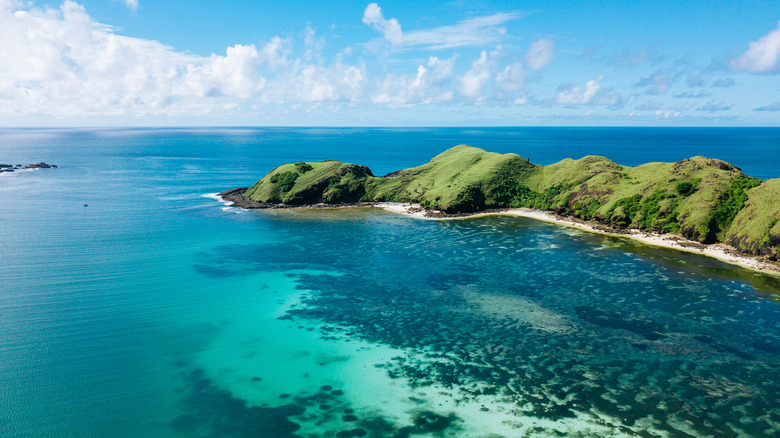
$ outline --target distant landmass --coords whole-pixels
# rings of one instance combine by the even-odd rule
[[[219,195],[241,207],[260,208],[317,205],[341,205],[386,202],[417,203],[430,214],[453,215],[500,209],[527,207],[599,223],[615,230],[637,229],[661,233],[672,233],[700,243],[727,243],[743,253],[764,256],[776,262],[780,256],[780,179],[761,180],[744,174],[738,167],[723,161],[699,156],[672,163],[653,162],[633,167],[623,166],[601,156],[587,156],[577,160],[567,159],[548,165],[537,165],[516,154],[499,154],[460,144],[436,156],[424,165],[397,171],[381,177],[374,176],[368,167],[336,161],[300,162],[280,165],[250,187],[229,190]]]

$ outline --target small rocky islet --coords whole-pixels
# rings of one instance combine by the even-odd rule
[[[17,170],[24,169],[49,168],[56,168],[59,166],[52,164],[48,164],[44,162],[38,162],[40,163],[35,163],[24,166],[20,164],[13,165],[11,164],[0,163],[0,172],[13,172]]]
[[[590,155],[576,160],[567,159],[548,165],[537,165],[515,153],[499,154],[466,145],[459,145],[445,151],[423,165],[397,171],[381,177],[374,176],[368,167],[333,160],[289,163],[276,167],[250,187],[227,190],[218,195],[242,208],[265,208],[367,206],[385,202],[418,204],[428,216],[453,216],[522,207],[550,212],[563,217],[591,222],[607,230],[619,233],[634,230],[656,233],[670,233],[701,244],[727,244],[739,253],[759,257],[771,263],[780,261],[780,178],[763,180],[746,175],[737,167],[721,160],[698,156],[671,163],[652,162],[633,167],[620,165],[604,157]]]

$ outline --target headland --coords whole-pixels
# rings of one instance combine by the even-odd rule
[[[548,165],[537,165],[518,155],[493,153],[465,145],[459,145],[440,154],[424,165],[397,171],[381,177],[374,176],[368,167],[339,161],[301,162],[280,165],[250,187],[228,190],[218,195],[242,208],[321,208],[374,206],[423,218],[449,219],[488,214],[511,214],[573,226],[590,231],[630,237],[651,244],[695,252],[780,276],[780,179],[761,180],[744,174],[738,167],[724,161],[698,156],[672,163],[649,163],[632,167],[619,165],[604,157],[587,156],[577,160],[567,159]]]

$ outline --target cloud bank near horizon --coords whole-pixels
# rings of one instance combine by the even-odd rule
[[[0,62],[7,67],[0,71],[0,113],[71,114],[154,115],[201,114],[233,108],[244,103],[310,105],[332,102],[400,107],[456,100],[484,101],[489,98],[488,82],[496,80],[497,62],[485,63],[485,55],[471,63],[481,72],[469,71],[459,77],[453,70],[458,56],[444,59],[432,56],[414,72],[375,74],[370,73],[366,62],[346,63],[340,54],[328,64],[309,61],[317,50],[314,30],[307,26],[306,56],[294,57],[294,40],[275,36],[262,46],[236,44],[227,48],[224,55],[199,56],[179,52],[157,41],[121,36],[114,28],[94,21],[82,5],[67,0],[57,9],[21,9],[21,4],[3,0],[0,9]],[[381,31],[392,44],[447,45],[449,31],[413,32],[404,36],[396,19],[383,19],[378,5],[370,4],[365,10],[363,22]],[[552,59],[553,43],[543,40],[532,45],[528,64],[537,71]],[[501,93],[521,91],[521,87],[504,87]],[[462,44],[473,44],[475,36],[465,35]],[[480,30],[483,26],[473,26],[474,18],[463,25]],[[503,20],[487,17],[486,24]],[[506,78],[502,76],[499,81],[506,85]]]
[[[504,108],[533,106],[549,113],[551,108],[574,110],[579,107],[602,108],[606,111],[629,109],[656,118],[680,117],[690,111],[727,114],[736,104],[712,96],[712,92],[703,89],[708,73],[712,89],[730,90],[737,83],[733,78],[676,66],[661,68],[621,90],[606,74],[577,75],[548,89],[538,86],[561,55],[555,37],[540,36],[527,42],[508,41],[506,23],[527,15],[518,11],[477,16],[449,25],[405,31],[397,18],[386,18],[378,3],[369,3],[363,11],[362,24],[383,37],[356,45],[345,45],[334,57],[324,59],[325,38],[307,23],[301,38],[275,36],[260,44],[237,44],[227,47],[224,53],[202,56],[176,50],[158,41],[120,35],[119,29],[95,21],[81,4],[67,0],[57,8],[39,8],[13,0],[0,0],[0,74],[0,115],[64,117],[206,117],[238,111],[263,111],[269,104],[304,111],[346,108],[367,108],[383,110],[430,106],[439,107],[490,106]],[[746,50],[728,59],[726,73],[773,75],[779,71],[780,25],[750,44]],[[415,64],[389,69],[387,60],[411,50],[429,54]],[[673,105],[642,97],[666,95],[670,89],[682,87],[673,98],[698,100]],[[461,55],[454,49],[485,46],[477,56]],[[128,9],[137,10],[138,0],[124,0]],[[756,111],[767,111],[773,102],[755,106]],[[505,42],[513,47],[510,52],[504,48]]]

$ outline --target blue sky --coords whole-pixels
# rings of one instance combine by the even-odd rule
[[[451,2],[361,1],[227,1],[217,2],[114,0],[50,3],[0,0],[0,107],[0,126],[188,125],[429,126],[551,125],[780,126],[780,1],[708,1],[598,2],[576,1],[455,1]]]

